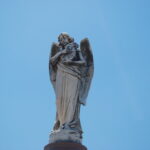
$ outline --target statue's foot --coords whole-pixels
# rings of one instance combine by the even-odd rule
[[[63,141],[70,141],[78,143],[81,143],[82,141],[82,135],[81,135],[82,133],[77,131],[77,130],[70,129],[66,129],[60,128],[62,129],[56,130],[51,132],[49,142],[50,143],[58,142]]]

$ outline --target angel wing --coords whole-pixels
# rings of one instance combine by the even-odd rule
[[[56,75],[57,67],[57,65],[52,65],[50,61],[51,57],[52,57],[59,51],[59,47],[57,43],[53,43],[51,47],[51,51],[49,57],[49,73],[51,82],[53,86],[55,92]]]
[[[94,71],[94,66],[93,55],[92,50],[90,46],[89,40],[86,38],[82,40],[81,39],[80,46],[81,52],[83,57],[86,62],[86,64],[82,69],[83,73],[84,71],[84,75],[81,79],[81,83],[80,98],[80,103],[84,105],[86,104],[86,101],[90,87]]]

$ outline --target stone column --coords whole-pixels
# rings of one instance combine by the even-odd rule
[[[51,143],[45,146],[44,149],[45,150],[87,150],[87,148],[81,144],[73,142],[57,142],[55,143]]]

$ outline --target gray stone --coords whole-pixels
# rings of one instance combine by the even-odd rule
[[[56,115],[56,120],[54,125],[53,130],[50,135],[50,143],[61,141],[72,141],[76,142],[81,143],[82,139],[82,130],[80,122],[80,106],[85,105],[94,71],[93,54],[89,42],[88,38],[83,39],[80,43],[80,49],[77,43],[75,43],[73,38],[66,33],[61,33],[58,38],[58,43],[53,43],[51,48],[51,52],[49,62],[49,67],[50,79],[54,88],[56,96],[56,106],[57,110]]]

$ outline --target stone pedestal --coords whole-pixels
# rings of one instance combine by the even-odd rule
[[[73,142],[57,142],[55,143],[51,143],[45,146],[44,149],[45,150],[87,150],[87,148],[81,144]]]

